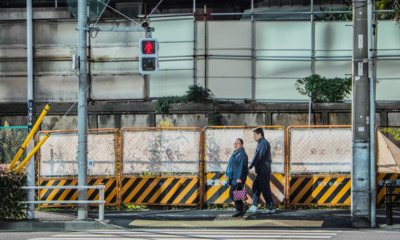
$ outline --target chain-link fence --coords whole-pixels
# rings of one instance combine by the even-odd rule
[[[21,146],[24,142],[29,133],[28,132],[28,127],[26,126],[14,126],[10,127],[0,127],[0,163],[7,164],[11,163],[18,151]],[[26,156],[26,151],[24,151],[20,158],[20,159],[24,159]]]
[[[197,128],[123,128],[121,131],[121,155],[122,169],[121,173],[124,175],[136,174],[170,174],[174,175],[191,174],[198,175],[200,170],[201,136],[201,129]]]
[[[248,156],[249,161],[249,165],[254,155],[257,144],[254,140],[253,133],[254,127],[206,127],[204,131],[205,133],[205,148],[206,170],[208,172],[225,172],[229,159],[234,150],[233,144],[238,137],[244,140],[244,148]],[[269,141],[271,149],[272,169],[272,173],[285,173],[285,129],[279,126],[275,127],[263,127],[265,138]]]
[[[351,172],[352,156],[352,133],[351,126],[331,126],[327,127],[305,126],[288,127],[289,161],[289,174],[347,174]]]
[[[71,131],[43,131],[38,133],[38,140],[42,139],[46,134],[50,132],[51,134],[47,141],[41,146],[39,153],[39,173],[40,177],[59,177],[76,176],[78,173],[78,164],[77,160],[78,146],[78,135],[76,130]],[[98,129],[94,130],[89,130],[87,138],[87,149],[88,153],[87,157],[88,165],[88,176],[116,176],[117,146],[117,135],[115,129]]]

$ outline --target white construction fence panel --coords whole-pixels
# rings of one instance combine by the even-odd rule
[[[205,142],[206,172],[225,172],[230,157],[234,150],[233,144],[237,138],[242,138],[244,142],[244,148],[248,156],[249,162],[249,166],[253,158],[257,144],[253,137],[253,132],[254,128],[223,128],[217,129],[207,128],[205,131]],[[282,130],[264,129],[265,138],[267,139],[271,147],[272,171],[274,173],[284,173],[285,151],[285,132],[282,127]]]
[[[159,173],[198,173],[200,161],[200,149],[201,131],[200,130],[123,130],[122,139],[122,174]]]
[[[45,143],[40,147],[40,177],[51,177],[74,176],[78,175],[78,136],[76,132],[52,133]],[[89,133],[87,137],[88,143],[87,149],[88,153],[87,162],[88,160],[88,167],[87,172],[89,176],[115,176],[116,161],[115,132],[110,133]],[[42,139],[45,135],[45,133],[41,133],[38,138]]]
[[[290,174],[324,173],[347,173],[351,172],[352,160],[352,133],[351,128],[297,128],[289,130],[289,151]]]

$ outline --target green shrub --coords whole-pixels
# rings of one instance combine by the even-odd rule
[[[212,98],[213,96],[212,92],[208,88],[204,88],[197,85],[191,85],[186,93],[186,94],[181,97],[177,96],[169,96],[158,98],[157,102],[156,103],[155,112],[158,113],[167,114],[169,113],[170,105],[174,103],[186,103],[190,102],[201,103],[208,103],[212,102]]]
[[[26,186],[27,182],[25,173],[17,173],[13,171],[9,172],[6,167],[0,167],[0,219],[18,220],[26,217],[26,211],[25,213],[26,205],[19,202],[26,200],[27,191],[21,189],[22,186]]]
[[[337,102],[343,100],[347,95],[351,93],[352,87],[352,78],[340,78],[328,79],[317,74],[315,74],[310,76],[303,79],[298,79],[295,85],[297,90],[303,95],[309,96],[310,92],[311,94],[312,102]]]

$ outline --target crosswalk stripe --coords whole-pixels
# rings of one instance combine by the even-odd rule
[[[180,239],[178,240],[190,239],[259,239],[329,239],[341,232],[339,231],[307,230],[286,230],[242,229],[173,229],[167,228],[169,229],[152,229],[102,230],[97,231],[95,230],[83,232],[78,232],[63,234],[58,234],[45,238],[34,238],[29,240],[105,240],[116,239],[120,240],[139,239]]]

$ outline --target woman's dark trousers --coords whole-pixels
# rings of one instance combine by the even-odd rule
[[[237,185],[239,186],[235,185],[231,185],[230,192],[229,190],[229,195],[232,200],[234,199],[233,196],[233,191],[236,190],[236,186],[237,188],[237,190],[241,190],[243,188],[242,184]],[[237,211],[241,211],[241,213],[244,209],[244,204],[243,200],[238,200],[240,201],[233,201],[235,202],[235,206]]]

